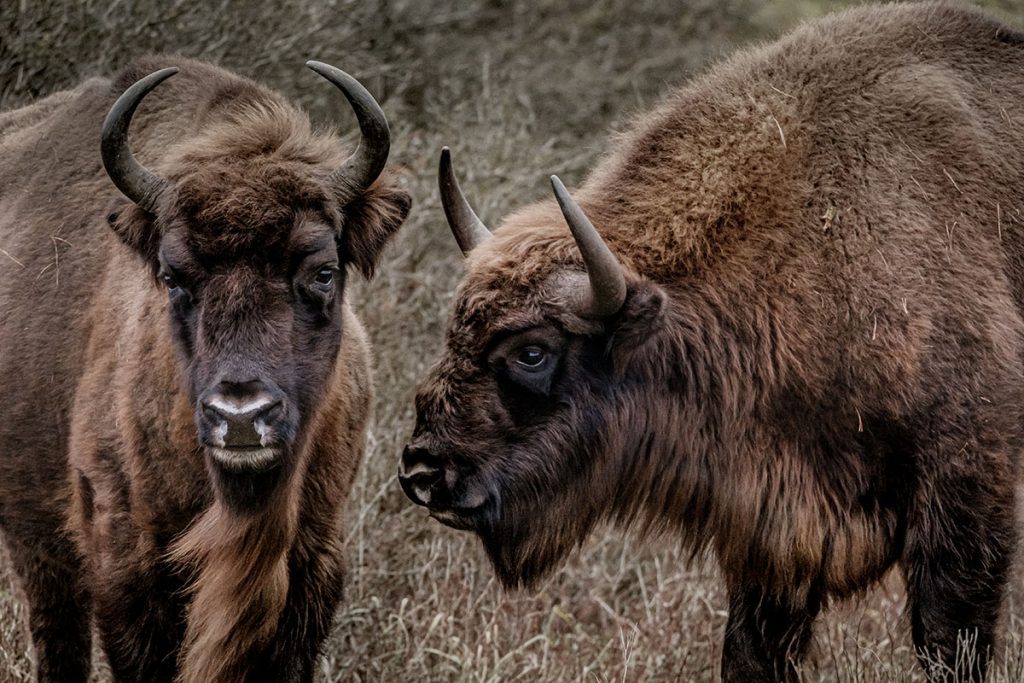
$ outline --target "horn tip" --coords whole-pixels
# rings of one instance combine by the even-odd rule
[[[550,183],[557,202],[562,210],[564,214],[574,203],[565,186],[557,175],[550,175]]]
[[[318,60],[307,60],[304,65],[319,75],[331,80],[331,76],[339,76],[343,78],[354,80],[349,74],[334,66]]]

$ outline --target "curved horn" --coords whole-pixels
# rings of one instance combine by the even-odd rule
[[[145,211],[153,213],[160,195],[167,186],[167,181],[143,167],[133,156],[128,141],[128,132],[132,118],[138,105],[146,95],[162,82],[177,73],[179,69],[171,67],[154,72],[134,83],[118,98],[108,113],[103,124],[101,140],[101,157],[106,172],[115,185],[122,193]]]
[[[584,317],[601,319],[612,315],[621,309],[626,297],[626,283],[621,266],[586,215],[570,195],[558,177],[553,175],[551,181],[555,196],[580,251],[587,269],[590,285],[587,291],[581,293],[576,302],[580,314]]]
[[[452,167],[450,150],[445,146],[441,152],[438,181],[442,205],[448,223],[463,254],[468,256],[469,252],[484,241],[491,237],[491,233],[472,209],[462,192]]]
[[[361,133],[361,139],[355,151],[329,177],[345,201],[372,184],[382,172],[388,159],[390,147],[390,131],[385,115],[376,100],[355,78],[335,67],[321,62],[311,60],[306,62],[306,66],[330,82],[341,91],[354,111]]]

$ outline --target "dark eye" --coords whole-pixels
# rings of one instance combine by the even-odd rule
[[[329,287],[333,282],[335,269],[330,267],[322,267],[316,274],[313,281],[319,286],[323,288]]]
[[[171,291],[177,290],[180,286],[173,274],[167,273],[163,273],[161,277],[166,287]]]
[[[547,358],[546,352],[542,347],[534,345],[522,347],[517,353],[515,359],[517,364],[529,369],[536,369],[541,367],[545,362]]]

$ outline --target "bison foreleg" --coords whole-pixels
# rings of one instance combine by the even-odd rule
[[[953,488],[942,493],[941,504],[925,504],[915,516],[908,533],[904,564],[907,579],[913,641],[930,680],[983,681],[992,652],[994,633],[1006,588],[1016,534],[1015,530],[1012,482],[977,481],[962,477]]]
[[[90,669],[91,637],[88,599],[79,583],[81,573],[78,568],[62,564],[39,556],[30,549],[29,545],[12,538],[10,544],[12,560],[21,579],[29,601],[29,617],[32,640],[35,647],[37,679],[41,683],[83,683],[88,679]],[[69,550],[67,557],[74,557]]]
[[[819,610],[819,602],[815,597],[796,602],[771,597],[756,589],[730,590],[730,606],[722,657],[722,678],[725,683],[792,681],[797,680],[797,666],[804,654],[811,635],[813,621]]]
[[[154,683],[170,683],[176,675],[176,656],[183,634],[184,607],[182,582],[154,557],[151,562],[136,561],[96,579],[97,586],[95,600],[97,621],[103,643],[115,680],[120,681],[148,681]]]

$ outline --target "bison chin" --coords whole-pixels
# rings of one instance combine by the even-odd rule
[[[287,458],[279,458],[273,465],[266,465],[260,468],[241,468],[225,466],[214,454],[208,454],[207,461],[212,480],[222,502],[232,511],[243,514],[255,513],[267,506],[286,474],[287,466]]]
[[[481,520],[476,528],[499,579],[506,588],[533,588],[556,569],[574,549],[579,547],[602,517],[589,498],[583,495],[561,494],[558,498],[546,500],[542,497],[537,500],[516,502],[506,501],[498,515]]]

